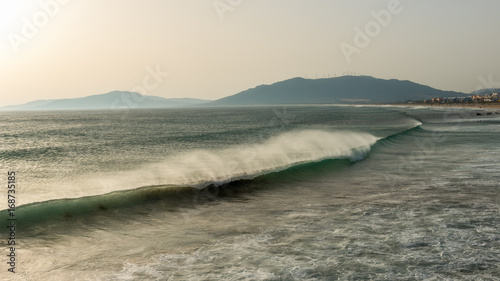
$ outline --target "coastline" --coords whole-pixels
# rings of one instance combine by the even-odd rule
[[[462,104],[425,104],[403,103],[400,103],[396,104],[391,104],[393,105],[400,106],[404,106],[425,107],[432,107],[453,108],[459,108],[476,109],[480,110],[489,109],[500,109],[500,103],[494,103],[490,104],[484,103]]]

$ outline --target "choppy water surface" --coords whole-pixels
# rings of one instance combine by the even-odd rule
[[[500,280],[499,148],[500,120],[498,114],[477,116],[475,111],[447,109],[310,106],[164,110],[2,113],[0,157],[2,171],[15,170],[18,175],[18,225],[18,273],[4,276],[10,280]],[[1,221],[6,221],[6,212],[2,210]]]

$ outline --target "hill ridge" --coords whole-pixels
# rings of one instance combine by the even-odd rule
[[[211,106],[224,105],[252,105],[275,104],[314,104],[337,103],[341,104],[364,103],[388,103],[403,102],[409,100],[420,100],[438,97],[458,97],[465,96],[465,93],[439,90],[426,85],[416,83],[408,80],[386,79],[382,79],[369,76],[341,76],[341,77],[310,79],[300,77],[296,77],[271,84],[264,84],[240,92],[234,95],[222,98],[206,104]]]
[[[45,100],[38,100],[19,105],[11,105],[0,108],[0,110],[69,110],[102,109],[145,108],[162,108],[185,107],[192,106],[208,102],[209,100],[196,99],[190,98],[165,98],[156,96],[144,95],[136,92],[124,91],[113,91],[102,94],[97,94],[83,97]]]

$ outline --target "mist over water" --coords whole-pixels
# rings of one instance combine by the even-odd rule
[[[127,111],[1,113],[2,143],[0,154],[2,167],[19,172],[19,234],[20,247],[17,280],[261,280],[496,280],[500,279],[499,184],[500,150],[496,142],[500,133],[499,115],[477,116],[472,111],[399,108],[312,106]]]

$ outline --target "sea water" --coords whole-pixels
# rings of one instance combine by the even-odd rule
[[[1,252],[0,280],[500,280],[500,173],[500,114],[478,110],[395,107],[315,106],[256,107],[93,111],[0,112],[0,168],[3,174],[2,185],[7,186],[9,170],[16,174],[15,273],[9,272],[8,188],[0,192]]]

